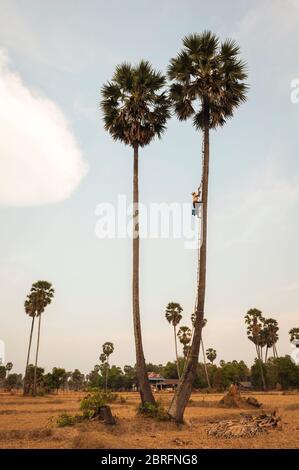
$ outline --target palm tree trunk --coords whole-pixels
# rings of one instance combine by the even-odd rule
[[[268,350],[268,346],[266,346],[265,359],[265,364],[267,362]]]
[[[263,369],[262,353],[262,349],[261,349],[258,344],[257,346],[258,362],[260,370],[261,378],[262,382],[263,390],[266,390],[266,384]]]
[[[263,363],[261,359],[259,359],[259,364],[261,376],[262,382],[263,390],[266,390],[266,386],[264,374],[263,369]]]
[[[35,317],[35,314],[32,318],[31,328],[30,332],[30,336],[28,348],[27,358],[25,372],[23,388],[23,394],[25,395],[27,394],[26,387],[26,382],[28,370],[30,355],[32,340]]]
[[[178,387],[172,401],[168,412],[171,418],[179,423],[183,422],[184,412],[190,397],[194,380],[196,375],[202,332],[204,313],[205,298],[206,278],[206,262],[207,240],[207,215],[208,193],[209,171],[209,110],[208,103],[204,102],[204,117],[205,121],[204,130],[204,153],[202,183],[202,236],[201,245],[199,249],[199,277],[197,289],[197,295],[196,316],[190,357],[182,377],[181,382]]]
[[[108,357],[107,360],[106,370],[105,379],[105,391],[107,394],[108,384],[108,372],[109,366]]]
[[[133,291],[133,318],[136,355],[136,368],[138,384],[142,403],[143,405],[146,403],[155,404],[155,400],[152,391],[147,374],[142,342],[139,297],[139,207],[138,209],[139,197],[138,170],[138,145],[134,145],[134,159],[133,182],[133,209],[134,213],[133,224],[133,281],[132,285]]]
[[[204,346],[203,339],[202,337],[201,341],[203,356],[204,366],[206,378],[209,390],[211,387],[210,382],[208,374],[206,361],[205,356],[205,351]]]
[[[178,356],[177,341],[176,330],[176,326],[174,326],[174,335],[175,347],[176,359],[177,369],[178,379],[180,379],[180,375],[179,360]]]
[[[41,314],[39,315],[38,332],[37,342],[36,353],[35,362],[34,375],[33,394],[35,396],[36,396],[37,390],[37,369],[38,357],[39,349],[40,337],[41,319]]]

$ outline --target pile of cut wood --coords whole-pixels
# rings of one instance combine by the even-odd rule
[[[221,438],[229,438],[252,437],[260,433],[265,432],[273,428],[277,428],[280,423],[281,419],[278,415],[277,417],[275,410],[270,414],[260,414],[256,416],[248,415],[244,415],[239,421],[233,420],[223,420],[214,424],[209,428],[207,432],[209,436]]]

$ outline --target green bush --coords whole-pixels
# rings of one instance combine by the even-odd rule
[[[137,410],[137,413],[149,417],[156,419],[159,421],[167,421],[171,418],[169,416],[163,407],[161,401],[157,401],[156,404],[145,403],[144,405],[140,404]]]
[[[83,417],[89,419],[90,419],[99,413],[101,407],[116,400],[118,395],[111,392],[105,392],[101,390],[94,390],[85,397],[82,400],[80,404],[80,408],[83,412]]]
[[[60,427],[73,426],[77,421],[77,417],[75,416],[70,415],[67,413],[63,413],[59,415],[56,420],[57,426]]]

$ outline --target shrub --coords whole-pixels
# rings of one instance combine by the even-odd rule
[[[83,412],[82,415],[71,415],[67,413],[63,413],[59,415],[56,419],[56,423],[58,427],[72,426],[79,422],[83,421],[85,419],[90,419],[96,416],[100,413],[100,408],[108,403],[115,401],[118,395],[110,392],[105,393],[104,391],[96,389],[94,390],[83,398],[80,403],[80,408]]]
[[[169,416],[163,407],[161,401],[157,401],[156,404],[145,403],[144,405],[140,404],[137,410],[137,413],[140,414],[156,419],[159,421],[167,421],[171,418]]]
[[[96,390],[86,396],[83,398],[80,404],[80,408],[83,412],[83,417],[89,419],[99,414],[101,407],[116,400],[118,395],[111,392],[105,392],[101,390]]]
[[[75,416],[70,415],[67,413],[63,413],[59,415],[56,420],[57,426],[60,427],[73,426],[76,422]]]

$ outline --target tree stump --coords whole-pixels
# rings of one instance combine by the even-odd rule
[[[113,415],[112,414],[110,406],[106,405],[105,406],[101,406],[99,409],[99,418],[103,420],[105,424],[114,425],[116,424],[116,421]]]

